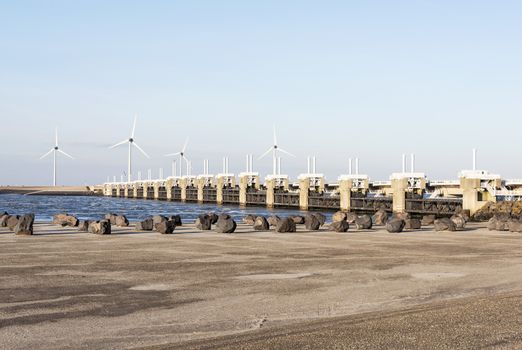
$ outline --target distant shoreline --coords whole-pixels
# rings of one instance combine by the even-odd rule
[[[0,186],[0,194],[15,194],[38,195],[68,196],[87,196],[102,195],[102,193],[97,191],[94,186],[55,186],[57,187],[49,186]]]

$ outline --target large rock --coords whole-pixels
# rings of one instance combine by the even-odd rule
[[[373,215],[372,219],[374,224],[377,225],[385,225],[388,220],[388,214],[385,210],[381,209],[380,209]]]
[[[308,230],[313,231],[317,231],[321,227],[321,223],[317,217],[317,216],[313,214],[310,214],[305,216],[305,228]]]
[[[270,226],[272,227],[273,225],[275,228],[281,219],[280,217],[276,215],[272,215],[267,219]]]
[[[219,219],[219,217],[216,213],[212,212],[208,212],[210,213],[207,213],[207,215],[211,221],[211,224],[216,224]]]
[[[300,215],[296,215],[294,216],[290,216],[291,219],[297,224],[305,224],[305,217]]]
[[[81,220],[78,226],[78,231],[83,232],[89,232],[89,227],[92,221],[90,220]]]
[[[153,226],[162,222],[168,221],[168,218],[162,215],[154,215],[152,218],[153,222]]]
[[[434,221],[434,227],[435,231],[456,231],[456,227],[454,223],[451,219],[447,218],[442,218]]]
[[[10,214],[4,213],[2,214],[4,215],[0,216],[0,227],[7,227],[7,222],[10,216],[8,215]]]
[[[390,233],[398,233],[402,232],[406,225],[406,221],[401,219],[395,218],[393,218],[387,222],[385,226],[386,230]]]
[[[345,221],[347,220],[347,213],[342,211],[337,211],[332,217],[332,222],[336,222]]]
[[[232,233],[236,230],[237,226],[236,222],[228,215],[224,214],[220,214],[222,215],[219,215],[218,221],[216,222],[214,230],[218,233]]]
[[[104,219],[110,222],[111,225],[116,225],[116,218],[118,215],[113,213],[109,213],[105,215]]]
[[[95,221],[90,223],[89,228],[89,232],[95,234],[106,235],[111,234],[111,222],[108,220],[103,220],[99,221]]]
[[[461,230],[465,228],[466,222],[464,218],[464,217],[459,214],[460,215],[454,215],[450,218],[453,223],[454,223],[457,230]]]
[[[276,232],[281,233],[297,232],[296,231],[296,225],[294,221],[290,218],[284,218],[279,220],[276,226]]]
[[[249,214],[244,217],[243,220],[242,220],[244,224],[249,225],[254,225],[256,218],[254,215]]]
[[[258,216],[255,220],[253,226],[254,230],[259,231],[268,231],[270,226],[266,218],[262,216]]]
[[[339,232],[339,233],[343,232],[347,232],[349,229],[349,223],[345,220],[341,220],[343,221],[335,221],[330,224],[329,229],[335,232]]]
[[[14,229],[15,234],[18,235],[33,235],[33,230],[34,218],[35,218],[34,214],[28,214],[21,217],[20,217]]]
[[[176,226],[175,225],[173,221],[167,220],[169,221],[163,221],[154,225],[155,230],[161,234],[172,234],[174,231]]]
[[[182,220],[180,215],[173,215],[169,217],[168,216],[168,221],[172,221],[176,227],[178,227],[182,226]]]
[[[421,220],[420,220],[416,218],[412,218],[404,220],[405,221],[405,225],[404,229],[413,230],[421,229],[422,225]]]
[[[423,216],[421,223],[422,226],[428,226],[433,225],[435,220],[436,220],[436,216],[434,215],[427,215]]]
[[[511,232],[522,233],[522,222],[518,220],[510,220],[508,223],[510,233]]]
[[[15,226],[18,224],[18,221],[20,217],[19,215],[10,215],[7,220],[7,226],[10,231],[14,231]]]
[[[129,225],[129,221],[125,215],[117,215],[115,219],[115,225],[119,227],[128,227]]]
[[[325,224],[326,220],[326,216],[321,213],[316,212],[311,214],[316,217],[320,224],[320,226],[323,226]],[[306,222],[305,223],[306,225]]]
[[[68,226],[73,227],[77,227],[79,224],[79,220],[75,216],[67,214],[68,213],[61,213],[53,216],[53,221],[51,222],[55,225],[59,225],[63,227]]]
[[[350,224],[354,224],[357,219],[358,219],[358,215],[357,214],[352,212],[348,212],[347,214],[346,221]]]
[[[497,219],[495,229],[497,231],[508,231],[510,230],[509,226],[510,220]]]
[[[145,220],[137,222],[135,226],[135,230],[140,231],[152,231],[154,228],[154,223],[152,218],[146,218]],[[161,222],[157,223],[160,224]]]
[[[372,220],[370,216],[368,215],[363,215],[359,217],[355,220],[355,222],[356,228],[359,230],[363,229],[367,230],[372,228]]]
[[[469,209],[463,209],[461,208],[455,211],[455,215],[457,215],[461,217],[465,220],[466,223],[470,221],[471,218],[470,211]]]
[[[213,219],[206,214],[200,214],[196,220],[195,225],[199,230],[211,230],[212,220]]]

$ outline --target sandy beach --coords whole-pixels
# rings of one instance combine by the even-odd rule
[[[237,233],[228,235],[198,231],[190,224],[175,230],[178,234],[166,235],[150,232],[136,232],[131,228],[115,228],[112,236],[101,236],[78,232],[73,228],[60,228],[39,222],[32,237],[18,237],[4,229],[0,230],[0,342],[5,349],[108,348],[144,348],[157,349],[180,348],[284,349],[301,348],[374,349],[378,348],[437,349],[516,348],[522,346],[522,281],[520,274],[522,263],[522,235],[487,231],[482,224],[470,224],[464,232],[434,232],[430,228],[390,235],[380,227],[370,231],[351,231],[342,234],[325,231],[307,232],[301,227],[294,234],[258,233],[241,224]]]

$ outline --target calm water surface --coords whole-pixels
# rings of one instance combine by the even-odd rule
[[[270,209],[259,207],[240,208],[239,206],[227,205],[220,206],[209,204],[185,203],[150,200],[83,196],[29,196],[18,194],[5,194],[0,196],[0,212],[6,211],[11,214],[19,214],[34,213],[37,221],[51,221],[54,214],[65,212],[76,216],[80,219],[98,220],[108,213],[124,214],[132,221],[142,220],[151,215],[169,215],[180,214],[183,220],[192,221],[200,214],[212,211],[217,213],[226,212],[236,220],[242,219],[245,215],[249,214],[269,216],[274,214],[280,216],[305,214],[301,211],[288,209]],[[330,217],[332,213],[324,212],[325,216]]]

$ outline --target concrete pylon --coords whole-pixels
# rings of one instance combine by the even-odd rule
[[[340,179],[339,182],[340,210],[342,211],[349,212],[351,209],[351,196],[353,180],[351,179]]]

